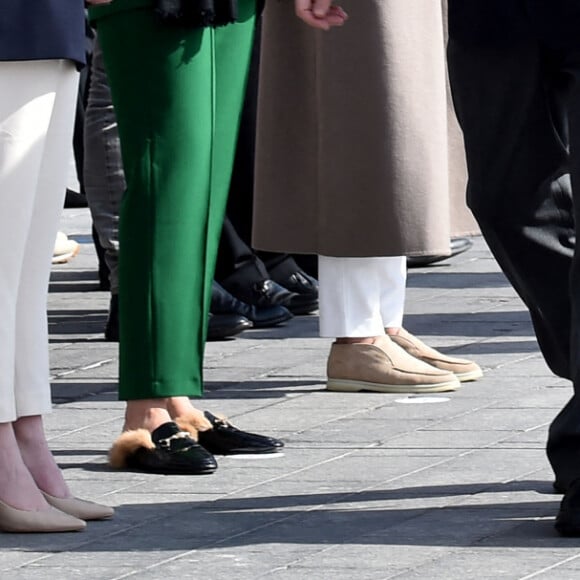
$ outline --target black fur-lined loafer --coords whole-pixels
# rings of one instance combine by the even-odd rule
[[[145,429],[141,429],[125,432],[116,440],[109,453],[109,461],[112,467],[119,469],[124,468],[149,473],[173,475],[197,475],[214,473],[218,466],[216,460],[209,451],[193,439],[189,432],[180,430],[179,426],[173,422],[167,422],[156,429],[151,433]]]
[[[190,432],[207,451],[216,455],[267,454],[280,452],[285,445],[281,440],[266,436],[242,431],[231,424],[227,419],[216,416],[205,410],[203,418],[195,416],[181,417],[175,420],[181,428]]]

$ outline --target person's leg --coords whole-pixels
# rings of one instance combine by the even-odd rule
[[[556,486],[562,491],[566,490],[572,482],[580,478],[580,355],[579,351],[580,345],[580,255],[576,250],[571,264],[570,285],[571,307],[571,324],[570,375],[573,381],[574,394],[569,402],[554,420],[550,428],[547,449],[549,459],[556,475]],[[567,112],[570,155],[569,163],[574,201],[574,222],[576,226],[575,240],[578,240],[580,219],[580,53],[580,49],[569,52],[562,65],[562,86],[566,88],[562,100]]]
[[[15,423],[15,431],[24,459],[39,487],[45,492],[63,497],[70,495],[61,473],[54,460],[45,441],[40,415],[50,410],[48,342],[48,331],[46,317],[46,297],[50,272],[53,241],[55,237],[64,199],[69,151],[72,136],[78,77],[73,64],[69,62],[61,62],[58,69],[53,71],[53,101],[46,133],[46,139],[34,194],[33,206],[22,263],[16,310],[16,354],[15,365],[17,414],[21,419]]]
[[[496,259],[530,311],[540,346],[548,364],[556,374],[570,378],[570,321],[569,274],[574,247],[574,224],[570,183],[566,175],[567,153],[560,127],[563,112],[549,84],[551,80],[544,72],[550,69],[550,58],[534,38],[523,33],[500,46],[473,46],[455,42],[453,26],[449,48],[449,66],[454,99],[465,137],[469,173],[468,202]]]
[[[566,76],[561,51],[551,52],[536,39],[523,13],[514,15],[517,20],[502,39],[501,45],[471,44],[468,24],[477,28],[477,15],[470,21],[463,20],[458,12],[450,21],[449,68],[454,100],[465,138],[469,173],[468,202],[496,259],[530,311],[541,350],[549,366],[557,375],[577,380],[577,318],[579,309],[574,306],[579,297],[577,257],[573,263],[576,235],[569,168],[567,116],[571,119],[570,127],[577,140],[580,97],[576,88],[569,102],[569,112],[563,95],[568,87],[577,85],[577,62]],[[565,490],[580,474],[580,403],[575,395],[551,425],[547,451],[560,489]],[[578,159],[573,157],[572,170],[573,180],[578,181]],[[570,273],[572,277],[572,302],[570,298]],[[577,142],[573,141],[573,151],[579,150]]]
[[[89,515],[86,502],[72,498],[59,468],[48,447],[41,416],[52,408],[50,398],[46,297],[53,245],[64,196],[77,90],[78,74],[72,62],[56,60],[50,62],[0,63],[0,76],[11,89],[0,98],[0,138],[0,202],[3,206],[1,236],[9,236],[7,249],[0,258],[2,277],[2,305],[11,311],[6,314],[7,324],[2,326],[2,379],[0,383],[0,446],[2,468],[0,475],[0,528],[6,531],[75,531],[86,527],[77,514]],[[109,518],[114,510],[90,504],[90,515]],[[61,512],[51,509],[53,499],[63,503]]]
[[[257,300],[256,293],[252,291],[252,284],[269,278],[278,285],[275,292],[269,292],[266,300],[262,299],[262,305],[271,307],[275,304],[283,304],[294,314],[309,314],[318,308],[318,283],[302,270],[291,256],[281,253],[260,251],[251,249],[253,202],[258,90],[260,55],[261,22],[257,21],[253,45],[249,73],[237,142],[227,207],[229,229],[224,229],[220,243],[216,275],[216,280],[239,300],[255,305]],[[282,288],[291,291],[284,294]]]
[[[52,142],[47,147],[46,140],[52,123],[57,95],[59,71],[64,65],[56,61],[51,67],[36,63],[0,63],[0,77],[3,85],[12,87],[0,97],[0,201],[2,205],[0,235],[2,247],[11,249],[0,257],[2,280],[0,287],[0,306],[3,322],[0,328],[0,366],[3,370],[0,380],[0,439],[4,465],[0,482],[0,499],[19,509],[48,509],[23,461],[14,432],[13,424],[23,413],[36,416],[49,411],[51,406],[48,378],[48,343],[46,323],[46,296],[51,256],[56,228],[54,214],[59,215],[64,197],[70,140],[66,143],[64,157],[57,165],[53,179],[46,183],[40,180],[46,151],[52,150]],[[69,108],[70,122],[59,118],[64,123],[63,132],[71,139],[75,100],[73,91]],[[47,209],[49,213],[41,225],[36,223],[41,209]],[[38,278],[31,279],[31,269],[38,267]],[[25,313],[25,298],[30,302],[30,313]],[[75,72],[71,71],[74,92]],[[33,223],[41,232],[34,232]],[[60,474],[53,481],[61,482]],[[36,203],[45,204],[35,209]]]
[[[320,308],[320,336],[337,337],[332,346],[327,365],[327,389],[353,392],[367,390],[382,392],[433,392],[453,390],[459,387],[459,383],[452,373],[439,370],[413,357],[395,343],[385,332],[386,325],[402,319],[405,283],[404,257],[343,258],[319,256]],[[398,295],[399,299],[388,306],[384,304],[385,287],[389,284],[394,288],[393,296]]]
[[[115,467],[129,466],[147,471],[196,474],[213,472],[218,466],[206,449],[223,452],[224,439],[229,453],[274,452],[282,443],[238,430],[194,408],[188,397],[202,394],[202,360],[216,255],[225,209],[253,30],[254,0],[240,3],[239,23],[218,29],[185,29],[161,25],[150,11],[137,10],[113,15],[99,22],[99,35],[117,115],[127,187],[121,211],[120,238],[120,398],[127,400],[125,431],[111,449],[110,464]],[[184,432],[190,429],[198,433],[201,446]],[[170,419],[183,419],[179,425]]]
[[[115,296],[118,292],[118,225],[121,200],[126,187],[122,164],[117,124],[110,91],[104,67],[102,52],[97,40],[95,44],[91,66],[91,78],[85,115],[84,138],[84,188],[96,231],[101,245],[105,251],[105,259],[109,272],[110,291]]]
[[[210,187],[210,172],[213,123],[213,95],[212,36],[209,30],[186,31],[159,25],[150,11],[139,10],[122,13],[99,22],[99,34],[119,124],[127,188],[121,212],[120,244],[124,250],[120,259],[120,399],[157,399],[161,402],[168,396],[201,395],[201,371],[205,254]]]
[[[121,348],[120,397],[127,399],[158,399],[162,409],[167,409],[166,397],[201,395],[201,367],[205,329],[215,258],[228,187],[252,31],[251,11],[247,10],[242,23],[216,30],[183,30],[159,25],[148,11],[127,12],[99,22],[99,35],[103,48],[118,119],[128,186],[121,217]],[[130,50],[126,45],[127,33],[132,39]]]
[[[239,285],[246,284],[251,287],[253,283],[268,279],[268,272],[263,263],[246,243],[242,239],[236,230],[230,219],[226,216],[224,220],[218,251],[215,275],[215,279],[221,284],[226,279],[233,276],[235,278],[237,274],[241,273],[240,278],[244,278],[246,281],[240,280]]]

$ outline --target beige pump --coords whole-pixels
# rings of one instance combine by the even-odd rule
[[[14,508],[0,501],[0,530],[5,532],[20,533],[40,533],[81,531],[85,529],[86,523],[82,520],[68,514],[62,512],[52,506],[45,510],[30,511]]]

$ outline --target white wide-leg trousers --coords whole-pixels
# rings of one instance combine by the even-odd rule
[[[52,254],[67,183],[67,169],[71,144],[78,85],[78,74],[72,62],[60,60],[0,62],[0,422],[11,422],[20,417],[42,414],[51,409],[49,378],[48,339],[46,304]]]
[[[369,337],[383,335],[385,327],[401,327],[403,318],[407,270],[405,256],[389,257],[347,258],[319,256],[319,319],[320,337]]]

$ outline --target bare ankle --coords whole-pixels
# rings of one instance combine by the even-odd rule
[[[337,344],[373,344],[378,337],[339,337],[335,339]]]
[[[151,432],[163,424],[172,420],[167,408],[167,399],[163,398],[158,399],[148,399],[127,401],[125,417],[124,431],[138,429],[145,429]]]
[[[195,407],[189,398],[185,396],[178,397],[171,397],[167,399],[167,410],[172,418],[182,417],[188,415],[199,415],[199,417],[203,417],[203,412]]]
[[[385,333],[390,336],[398,335],[401,329],[401,327],[386,327],[385,329]]]

